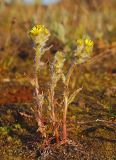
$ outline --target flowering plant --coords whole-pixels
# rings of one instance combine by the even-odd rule
[[[93,47],[93,43],[94,42],[87,38],[85,39],[81,39],[77,40],[77,49],[75,50],[73,59],[72,63],[67,72],[64,72],[64,67],[66,59],[65,55],[60,51],[56,52],[54,59],[51,66],[51,72],[50,77],[51,79],[48,91],[47,101],[48,101],[48,109],[50,113],[50,119],[49,123],[52,124],[52,135],[55,136],[57,143],[60,139],[60,135],[62,135],[62,140],[65,144],[67,140],[67,129],[66,125],[67,111],[68,107],[74,100],[74,99],[78,93],[83,89],[81,88],[77,89],[72,93],[70,92],[69,85],[72,74],[76,65],[79,64],[83,63],[91,57]],[[35,46],[35,57],[34,62],[35,68],[34,73],[35,85],[34,83],[35,91],[35,106],[33,110],[34,111],[36,120],[38,124],[38,128],[41,133],[44,137],[49,137],[47,134],[47,128],[44,122],[45,115],[43,113],[43,108],[46,94],[44,92],[40,91],[40,86],[38,82],[38,72],[41,68],[41,59],[44,54],[46,50],[45,46],[48,39],[49,39],[50,33],[48,29],[43,25],[38,25],[33,27],[29,33],[30,36],[34,42]],[[62,94],[63,95],[61,101],[60,106],[62,106],[61,113],[62,111],[62,119],[61,116],[59,122],[63,122],[61,126],[57,125],[58,124],[57,101],[55,95],[56,90],[55,90],[58,84],[59,80],[62,80],[64,87]],[[60,134],[61,132],[59,128],[60,126],[60,129],[62,125],[62,134]],[[49,115],[47,115],[48,119]]]

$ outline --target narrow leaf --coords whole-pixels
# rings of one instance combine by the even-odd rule
[[[81,88],[78,89],[71,94],[68,100],[68,105],[74,101],[74,99],[78,93],[83,89]]]

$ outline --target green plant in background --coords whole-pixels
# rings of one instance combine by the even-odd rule
[[[53,31],[56,37],[64,43],[66,42],[66,37],[67,29],[66,31],[65,27],[62,23],[54,22],[55,23],[51,23],[51,28]]]
[[[67,55],[59,51],[55,53],[54,59],[51,65],[50,74],[50,84],[48,89],[47,98],[47,102],[48,102],[46,110],[49,110],[49,114],[47,116],[47,120],[50,125],[48,126],[44,124],[45,116],[46,116],[43,111],[46,99],[45,98],[46,93],[40,90],[40,85],[38,82],[38,74],[40,73],[42,61],[42,58],[46,50],[45,46],[50,34],[49,30],[42,25],[38,25],[33,27],[29,34],[31,35],[29,36],[33,39],[35,46],[35,56],[34,63],[35,67],[34,74],[35,85],[34,83],[35,91],[35,99],[36,103],[34,108],[33,109],[37,123],[38,123],[38,128],[41,133],[45,138],[50,137],[46,134],[48,134],[47,129],[49,130],[47,127],[51,126],[52,130],[52,136],[55,136],[57,143],[60,141],[60,136],[62,135],[62,139],[63,143],[66,143],[67,139],[67,129],[66,125],[67,117],[67,111],[68,107],[74,100],[77,95],[82,89],[83,88],[76,89],[76,90],[72,92],[69,85],[70,84],[70,80],[72,76],[74,70],[77,64],[80,64],[85,62],[91,57],[93,46],[93,42],[89,38],[85,38],[77,40],[77,48],[74,53],[73,56],[71,64],[69,67],[68,71],[65,71],[64,66],[65,66],[66,58]],[[56,99],[56,88],[58,85],[59,80],[61,80],[63,84],[63,88],[60,98],[59,96],[60,102],[59,102],[57,97]],[[57,108],[61,107],[61,109],[60,110]],[[61,114],[58,113],[61,112]],[[62,130],[62,134],[61,131],[60,130]],[[58,115],[63,115],[61,116]]]

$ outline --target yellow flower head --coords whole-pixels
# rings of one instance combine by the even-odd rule
[[[86,62],[85,61],[91,57],[92,52],[93,48],[93,43],[94,45],[93,41],[88,38],[84,38],[86,39],[78,39],[77,42],[77,49],[75,53],[75,56],[77,57],[77,61],[78,65],[80,63]]]
[[[40,36],[42,34],[48,36],[50,35],[50,33],[48,29],[43,25],[37,25],[33,27],[30,32],[29,31],[30,36],[37,37],[35,36]]]
[[[85,39],[85,45],[89,47],[93,47],[93,41],[88,39]]]
[[[78,39],[77,41],[77,45],[85,47],[83,46],[87,47],[85,46],[89,47],[93,47],[93,43],[94,45],[93,41],[87,38],[85,39]]]

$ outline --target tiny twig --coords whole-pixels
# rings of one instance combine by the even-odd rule
[[[26,113],[20,112],[19,113],[20,115],[25,117],[28,118],[33,118],[33,116]]]
[[[83,122],[77,122],[77,124],[86,124],[90,123],[99,122],[107,123],[113,125],[115,125],[116,127],[116,123],[113,123],[109,121],[97,119],[96,120]]]

